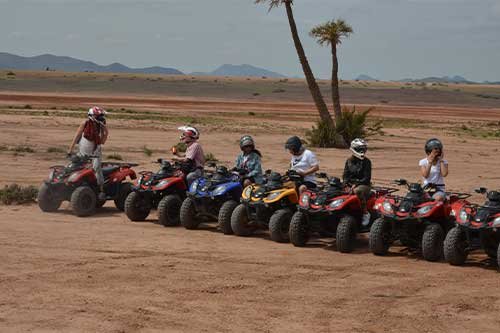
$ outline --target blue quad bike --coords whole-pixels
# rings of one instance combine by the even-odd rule
[[[204,176],[194,181],[190,186],[187,195],[180,208],[180,223],[187,229],[197,229],[200,224],[210,222],[217,221],[219,230],[226,234],[232,234],[231,221],[231,216],[233,211],[238,204],[242,193],[242,184],[246,174],[244,170],[239,170],[235,169],[229,170],[224,166],[219,166],[211,165],[212,171],[206,171]]]

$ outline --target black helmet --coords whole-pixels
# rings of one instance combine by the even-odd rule
[[[255,147],[255,143],[252,137],[253,136],[248,135],[244,135],[246,136],[241,137],[240,142],[240,149],[241,149],[246,146],[250,146]]]
[[[291,150],[291,151],[295,154],[299,153],[302,147],[302,143],[301,139],[297,136],[292,136],[286,141],[285,145],[285,149]]]
[[[329,179],[329,182],[328,182],[331,187],[339,188],[343,187],[342,186],[341,180],[337,177],[333,177]]]
[[[443,145],[440,140],[436,138],[432,138],[427,141],[425,145],[425,150],[426,154],[430,154],[431,153],[433,149],[437,149],[441,150],[443,149]]]

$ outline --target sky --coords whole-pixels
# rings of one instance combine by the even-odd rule
[[[175,68],[187,73],[197,71],[211,71],[223,64],[249,64],[292,76],[303,76],[293,44],[284,7],[276,8],[269,12],[267,6],[255,4],[250,0],[0,0],[0,51],[26,56],[49,54],[70,56],[104,65],[117,62],[133,67],[163,66]],[[301,38],[315,75],[320,78],[329,78],[331,74],[331,54],[328,47],[320,47],[308,33],[313,27],[332,19],[343,18],[354,28],[354,34],[339,47],[340,77],[349,80],[363,73],[382,80],[451,75],[461,75],[473,81],[500,81],[500,0],[294,0],[294,14]]]

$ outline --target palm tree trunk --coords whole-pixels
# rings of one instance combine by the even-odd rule
[[[332,97],[333,105],[334,109],[335,119],[339,119],[341,116],[341,108],[339,92],[338,68],[337,50],[336,46],[333,42],[331,46],[332,48],[332,64],[333,62],[332,71],[331,85],[332,93]]]
[[[334,126],[333,120],[329,112],[318,85],[312,72],[312,70],[309,64],[299,37],[295,21],[294,20],[291,1],[286,1],[285,4],[288,19],[293,39],[300,63],[301,63],[306,80],[313,99],[318,110],[321,120],[326,123],[332,127]]]

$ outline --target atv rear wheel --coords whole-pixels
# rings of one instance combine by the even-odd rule
[[[497,257],[497,249],[496,249],[492,247],[485,247],[484,250],[486,254],[487,254],[489,258],[496,259]]]
[[[54,212],[58,210],[63,200],[59,200],[53,192],[49,185],[43,183],[40,187],[38,193],[37,199],[40,209],[44,212]]]
[[[306,244],[309,239],[310,235],[308,223],[305,214],[302,212],[298,211],[294,213],[291,219],[289,230],[289,234],[290,240],[293,245],[298,247],[302,247],[306,245]]]
[[[146,198],[138,192],[131,192],[127,197],[125,201],[124,207],[125,207],[124,211],[128,218],[132,221],[144,221],[150,213],[151,209],[149,203],[146,202]]]
[[[336,235],[336,242],[337,250],[343,253],[348,253],[352,252],[356,238],[357,234],[357,224],[356,220],[353,216],[345,215],[341,217],[338,225]]]
[[[269,227],[270,237],[273,241],[281,243],[286,243],[290,242],[289,230],[290,228],[290,222],[292,215],[292,211],[289,209],[281,209],[274,212],[270,219],[269,223]]]
[[[235,235],[240,236],[249,236],[253,233],[253,229],[249,225],[249,220],[246,207],[244,204],[239,204],[234,210],[231,216],[231,227]]]
[[[97,198],[95,192],[90,187],[86,186],[82,186],[75,189],[72,194],[70,202],[73,211],[77,216],[82,217],[89,216],[95,213],[96,207]]]
[[[164,197],[159,201],[158,207],[159,223],[166,227],[169,226],[176,226],[180,225],[180,211],[182,203],[181,199],[178,195],[172,194]]]
[[[456,226],[449,231],[444,241],[444,257],[446,261],[452,265],[463,265],[467,259],[468,253],[466,250],[467,244],[465,233],[459,228],[461,227]]]
[[[369,247],[372,253],[376,255],[386,255],[391,244],[390,224],[386,222],[383,218],[377,218],[373,223],[370,229],[369,240]]]
[[[233,233],[233,231],[231,227],[231,217],[234,210],[238,205],[238,202],[234,201],[235,200],[232,200],[225,202],[221,207],[219,211],[218,220],[218,226],[221,231],[226,235],[234,234]]]
[[[118,210],[123,211],[124,211],[125,207],[125,202],[128,196],[132,191],[132,185],[129,183],[121,183],[116,197],[114,200],[115,205]]]
[[[435,223],[430,223],[432,224],[427,225],[423,234],[422,239],[422,254],[424,258],[428,261],[437,261],[441,258],[443,254],[444,232],[441,226]]]
[[[185,228],[190,230],[197,229],[200,223],[200,222],[196,217],[196,209],[194,200],[188,197],[183,201],[183,202],[180,209],[180,221],[181,223]]]

